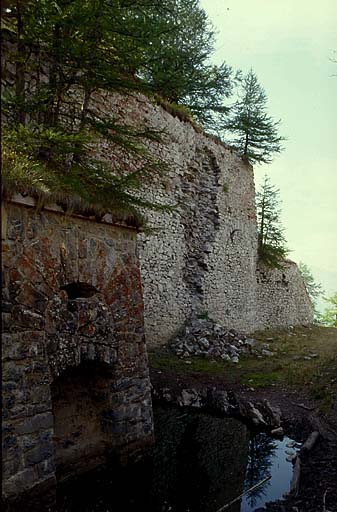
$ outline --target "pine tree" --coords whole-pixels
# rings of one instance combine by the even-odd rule
[[[313,275],[309,267],[303,262],[299,262],[298,267],[304,282],[309,295],[314,306],[316,306],[317,299],[324,293],[321,283],[316,283]]]
[[[279,190],[274,187],[271,183],[269,177],[265,175],[263,183],[256,196],[256,204],[258,227],[258,253],[261,260],[271,267],[281,267],[284,259],[288,251],[286,247],[286,242],[280,216],[281,214],[279,194]]]
[[[232,69],[225,64],[218,66],[210,65],[208,60],[214,45],[214,33],[205,13],[198,5],[198,0],[150,0],[145,2],[96,0],[6,0],[3,6],[5,33],[10,42],[8,59],[15,65],[15,83],[8,86],[3,98],[3,111],[6,117],[6,131],[4,142],[9,160],[15,158],[17,170],[27,169],[26,157],[38,164],[32,168],[47,170],[42,175],[58,178],[60,189],[74,187],[77,194],[93,197],[89,190],[93,183],[106,183],[106,189],[115,190],[123,200],[141,204],[140,194],[133,196],[129,194],[130,186],[138,185],[160,169],[165,169],[165,165],[155,159],[147,148],[146,139],[160,139],[160,133],[141,126],[137,129],[127,125],[112,113],[102,112],[94,108],[92,99],[97,91],[103,90],[125,94],[142,92],[151,96],[157,93],[171,101],[187,106],[200,122],[211,129],[219,115],[227,111],[223,100],[230,94],[232,85]],[[119,157],[109,160],[110,169],[93,155],[92,146],[103,140],[115,149]],[[106,204],[108,195],[103,191],[95,197]],[[115,177],[108,183],[109,172]],[[34,76],[35,80],[27,81],[28,76]],[[48,179],[49,186],[56,180]],[[116,184],[116,175],[122,178]]]
[[[279,153],[283,150],[281,142],[285,139],[278,135],[278,130],[280,121],[275,122],[266,112],[267,97],[265,91],[259,83],[254,72],[250,70],[243,80],[240,89],[239,98],[232,107],[228,120],[224,123],[223,127],[231,136],[230,142],[250,163],[270,163],[274,154]]]
[[[3,144],[6,156],[4,178],[7,187],[11,188],[20,181],[35,191],[37,195],[69,197],[69,193],[78,198],[79,202],[91,206],[95,204],[96,210],[112,207],[135,213],[135,206],[151,206],[139,193],[142,182],[166,166],[153,157],[144,144],[145,138],[160,140],[160,133],[142,127],[134,128],[116,120],[113,114],[101,113],[92,108],[91,99],[95,91],[103,89],[114,92],[131,92],[143,90],[147,87],[135,75],[135,70],[139,67],[142,54],[141,49],[145,43],[139,21],[141,5],[121,1],[111,3],[104,0],[58,0],[54,2],[47,0],[17,0],[5,3],[5,36],[10,42],[6,59],[15,65],[15,81],[5,89],[3,105],[6,122]],[[120,156],[109,163],[99,160],[92,151],[93,145],[103,140],[113,146]],[[35,80],[25,80],[29,76],[33,76]]]
[[[141,69],[141,75],[148,83],[152,89],[168,101],[187,107],[197,120],[206,128],[215,130],[217,115],[227,113],[229,108],[224,105],[224,100],[232,93],[233,81],[233,69],[224,62],[219,66],[210,63],[209,59],[214,50],[215,37],[213,28],[205,12],[199,5],[199,0],[164,0],[162,4],[164,8],[156,25],[166,27],[159,38],[154,32],[150,37],[148,43],[144,49],[145,64]]]
[[[320,319],[320,322],[327,326],[336,327],[337,327],[337,291],[335,294],[330,297],[326,298],[324,298],[325,301],[329,303],[329,305],[325,310],[322,315]]]

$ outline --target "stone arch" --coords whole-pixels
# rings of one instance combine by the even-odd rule
[[[110,392],[113,385],[114,375],[113,368],[107,364],[95,361],[88,361],[75,367],[66,368],[51,384],[51,396],[54,421],[54,434],[53,438],[55,453],[56,476],[58,482],[79,474],[106,462],[115,445],[114,430],[116,432],[114,406],[114,395]]]
[[[47,356],[52,379],[57,378],[61,373],[69,368],[76,367],[88,361],[111,365],[115,364],[117,360],[118,341],[116,334],[114,311],[107,304],[103,295],[94,287],[85,283],[72,283],[64,286],[50,299],[46,311]]]

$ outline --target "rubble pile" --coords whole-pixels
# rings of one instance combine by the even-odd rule
[[[191,323],[184,328],[171,343],[170,348],[176,355],[182,358],[187,358],[193,356],[202,356],[210,358],[217,358],[234,363],[238,363],[240,355],[245,354],[259,355],[255,347],[256,343],[254,339],[249,338],[233,329],[228,329],[209,320],[197,318],[191,321]]]

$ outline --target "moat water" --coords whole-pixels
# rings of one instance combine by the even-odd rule
[[[292,473],[292,464],[286,460],[289,441],[285,436],[282,440],[274,439],[263,433],[251,433],[243,423],[231,418],[218,418],[204,413],[172,408],[156,408],[154,412],[156,442],[152,459],[144,463],[139,463],[127,468],[115,467],[94,472],[59,488],[58,498],[59,512],[138,512],[142,511],[155,512],[216,512],[269,475],[271,479],[230,506],[226,511],[231,512],[251,512],[264,506],[266,502],[281,499],[283,494],[289,490]]]

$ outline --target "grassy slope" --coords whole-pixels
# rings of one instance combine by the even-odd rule
[[[304,391],[312,398],[318,400],[322,411],[329,412],[336,402],[337,392],[337,328],[313,327],[297,327],[285,330],[270,330],[263,332],[256,332],[251,335],[260,345],[267,342],[270,346],[270,350],[276,352],[276,356],[259,359],[254,356],[240,358],[240,363],[236,365],[218,360],[214,361],[202,358],[189,358],[190,364],[169,353],[168,349],[159,349],[149,352],[150,366],[157,369],[168,370],[178,373],[199,373],[222,377],[226,385],[240,384],[255,388],[282,387],[289,387]],[[308,361],[303,358],[313,353],[319,356]],[[272,341],[267,340],[273,337]]]

